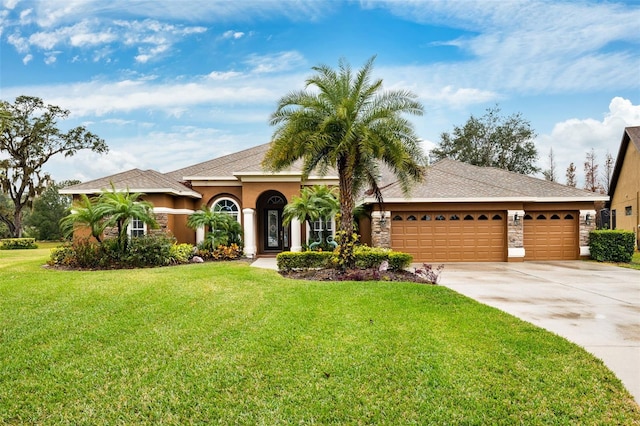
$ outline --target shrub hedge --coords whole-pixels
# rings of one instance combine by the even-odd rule
[[[407,268],[411,263],[413,259],[411,255],[401,252],[393,251],[389,249],[375,248],[364,246],[359,246],[354,249],[355,263],[356,268],[362,269],[377,268],[385,261],[388,261],[388,270],[399,270]],[[304,252],[284,252],[277,255],[277,265],[279,270],[284,271],[314,269],[334,267],[337,263],[335,252],[326,252],[306,251]]]
[[[590,232],[589,239],[590,255],[592,259],[603,262],[622,262],[627,263],[631,261],[634,253],[635,234],[631,231],[617,230],[595,230]]]
[[[9,238],[0,240],[0,249],[5,250],[28,249],[35,249],[38,247],[35,242],[35,238]]]

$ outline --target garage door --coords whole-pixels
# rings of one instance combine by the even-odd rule
[[[473,261],[504,261],[506,257],[506,213],[502,211],[495,212],[411,212],[391,213],[391,245],[394,250],[402,251],[413,255],[415,262],[450,262]]]
[[[525,260],[574,260],[579,258],[578,225],[578,212],[572,211],[548,211],[544,212],[527,212],[524,217],[524,238]]]

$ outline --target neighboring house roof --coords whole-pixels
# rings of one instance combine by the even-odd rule
[[[118,190],[126,190],[148,194],[155,193],[164,193],[195,198],[202,198],[201,194],[171,178],[163,174],[153,170],[147,170],[134,169],[124,172],[83,183],[70,186],[60,190],[60,194],[93,194],[110,189],[112,184]]]
[[[630,141],[634,145],[637,151],[640,152],[640,126],[636,126],[634,127],[627,127],[625,128],[612,175],[610,185],[609,194],[612,199],[618,182]]]
[[[489,167],[480,167],[449,159],[443,159],[427,168],[424,182],[417,184],[412,187],[410,198],[412,202],[473,201],[607,201],[608,196],[583,190],[501,169]],[[409,199],[402,193],[401,186],[395,182],[381,189],[385,202],[405,202]],[[374,202],[373,198],[366,198],[366,202]]]

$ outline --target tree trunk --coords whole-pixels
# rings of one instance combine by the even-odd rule
[[[355,263],[354,253],[353,255],[355,241],[352,236],[354,232],[352,215],[354,207],[353,192],[353,169],[347,163],[346,159],[340,159],[337,164],[338,168],[340,196],[340,219],[339,226],[338,267],[343,271],[353,267]]]
[[[14,212],[14,221],[13,226],[14,224],[13,231],[10,227],[10,231],[14,238],[22,238],[23,231],[22,228],[22,208],[17,206]]]

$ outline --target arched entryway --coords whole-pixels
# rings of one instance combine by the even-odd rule
[[[290,230],[288,226],[284,226],[282,222],[282,217],[283,209],[287,202],[286,197],[278,191],[271,190],[265,192],[260,195],[257,201],[258,229],[258,252],[265,254],[282,252],[290,249]]]

